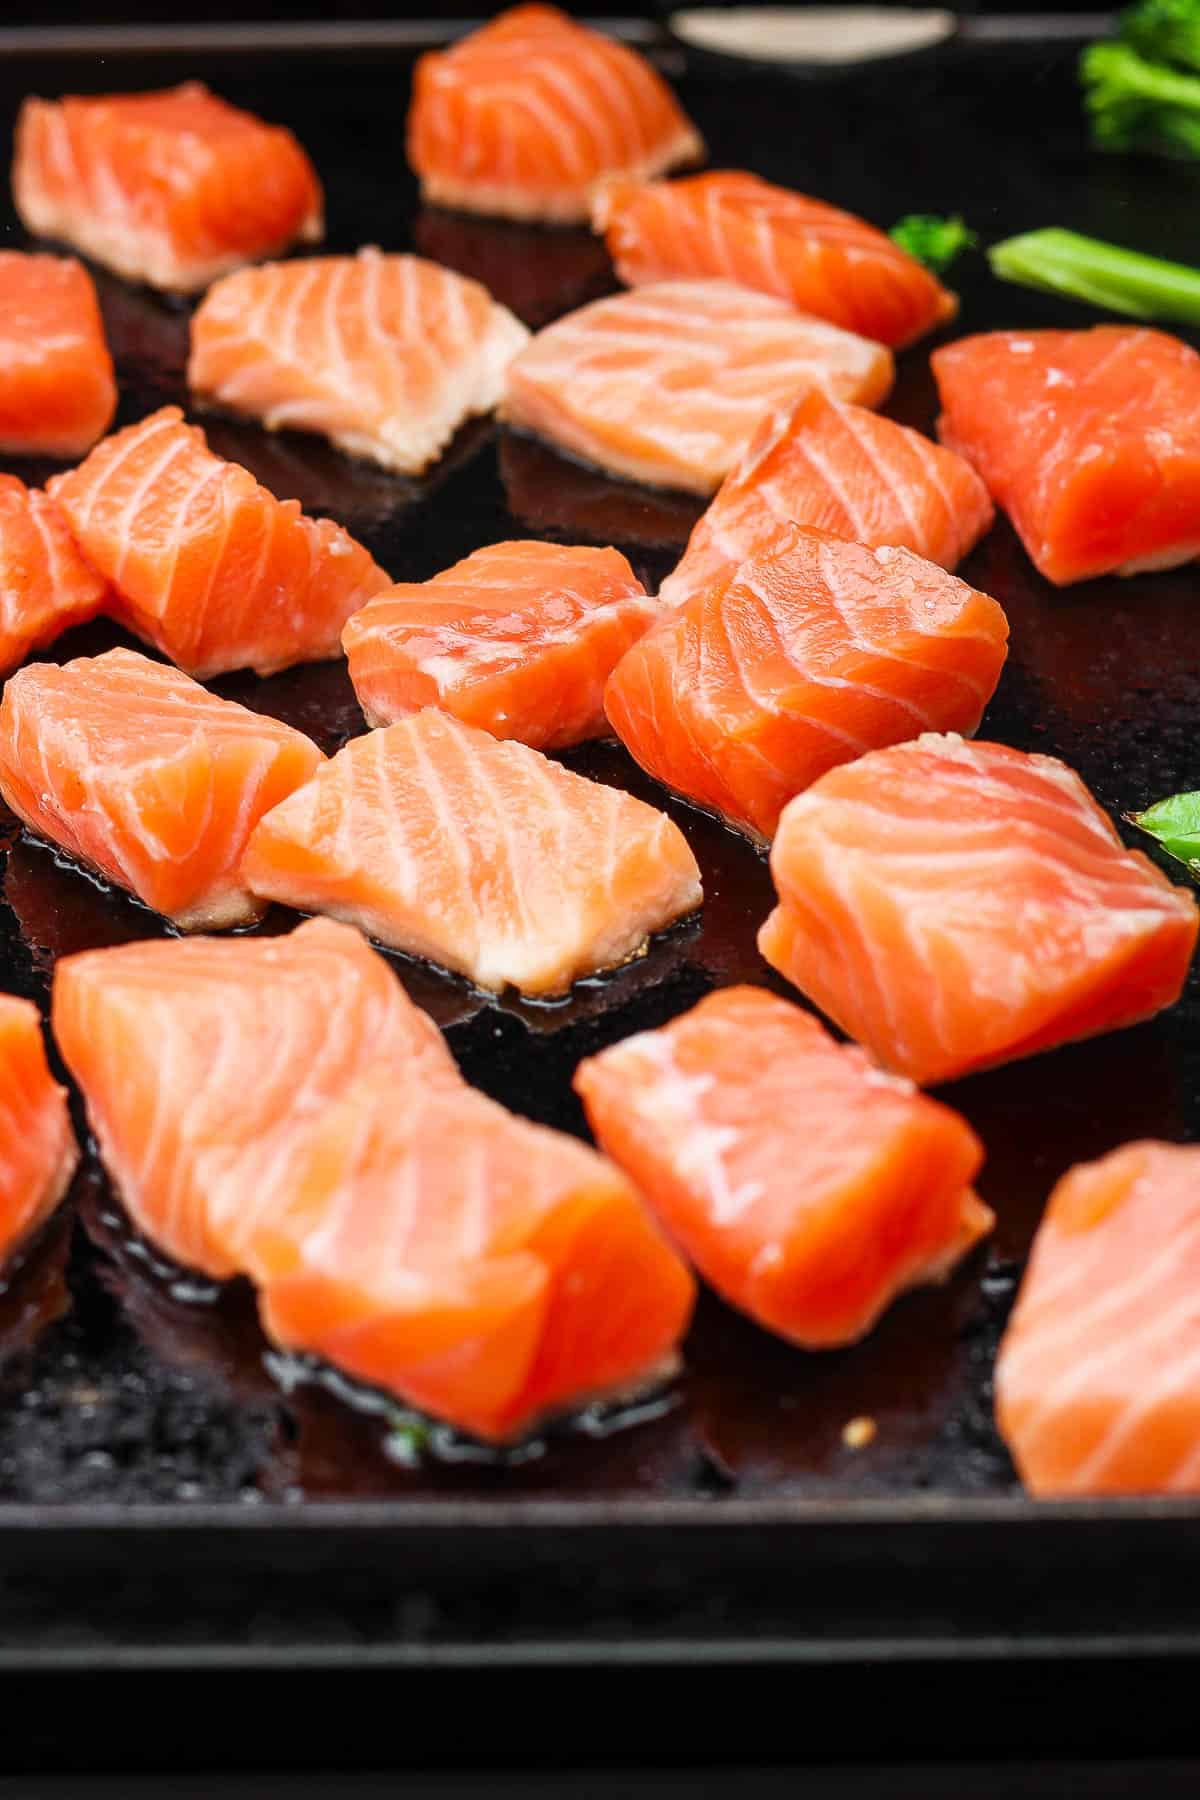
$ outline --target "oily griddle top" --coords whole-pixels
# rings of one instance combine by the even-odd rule
[[[1013,1469],[992,1425],[990,1380],[995,1348],[1046,1193],[1063,1168],[1141,1134],[1186,1140],[1200,1124],[1200,1016],[1194,979],[1181,1006],[1151,1024],[954,1084],[946,1093],[982,1135],[989,1155],[979,1188],[998,1214],[995,1235],[946,1285],[899,1302],[864,1344],[818,1356],[784,1346],[705,1294],[685,1348],[686,1373],[668,1394],[628,1415],[593,1415],[507,1459],[486,1458],[445,1430],[390,1439],[381,1417],[345,1404],[328,1374],[271,1355],[241,1287],[218,1296],[164,1268],[134,1239],[94,1161],[0,1300],[0,1520],[14,1503],[244,1502],[248,1506],[369,1498],[581,1499],[802,1498],[1016,1495]],[[1196,211],[1200,172],[1185,165],[1100,157],[1085,146],[1067,52],[956,49],[917,70],[817,85],[707,70],[676,79],[720,166],[745,166],[888,223],[907,210],[961,211],[986,237],[1055,222],[1178,255]],[[233,100],[296,129],[328,188],[328,250],[414,248],[480,279],[535,327],[614,285],[604,249],[585,233],[520,228],[421,209],[402,155],[409,58],[376,53],[369,57],[202,58],[10,59],[0,74],[0,121],[7,132],[23,93],[151,86],[199,75]],[[1007,609],[1012,652],[982,735],[1064,757],[1115,815],[1200,781],[1200,598],[1196,570],[1056,592],[1039,579],[1003,521],[961,571]],[[516,535],[619,545],[650,585],[674,565],[700,503],[612,481],[486,422],[468,426],[428,480],[413,483],[341,457],[316,440],[205,420],[214,449],[247,465],[269,488],[344,523],[397,579],[422,579],[481,545]],[[702,864],[704,913],[659,939],[645,959],[553,1006],[485,998],[453,978],[395,957],[400,979],[445,1029],[468,1077],[511,1107],[559,1128],[583,1128],[569,1080],[581,1056],[672,1017],[718,985],[747,979],[785,990],[757,956],[753,937],[773,898],[765,861],[731,832],[661,793],[615,745],[595,744],[564,760],[662,805],[680,824]],[[45,1002],[56,956],[163,931],[152,914],[58,863],[5,819],[0,986]],[[121,386],[120,424],[184,395],[187,308],[97,274]],[[300,727],[330,752],[364,727],[342,663],[218,681],[217,690]],[[994,283],[976,258],[955,273],[964,299],[958,330],[1095,322],[1092,312]],[[935,413],[927,344],[902,356],[891,413],[928,431]],[[102,623],[68,635],[51,653],[63,659],[123,640]],[[873,1441],[849,1449],[842,1429],[858,1416],[875,1421]],[[295,918],[276,909],[260,929],[286,930]],[[25,242],[7,212],[4,243]],[[32,481],[50,466],[11,465]]]

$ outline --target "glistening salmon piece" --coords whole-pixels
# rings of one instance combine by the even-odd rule
[[[227,104],[196,82],[165,91],[25,101],[18,120],[12,180],[15,204],[26,228],[37,235],[66,241],[124,277],[167,290],[194,291],[246,261],[277,253],[296,240],[317,241],[323,230],[323,194],[310,162],[292,134]]]
[[[69,1115],[65,1090],[55,1083],[48,1068],[37,1007],[25,1000],[5,995],[0,996],[0,1277],[6,1261],[50,1215],[64,1195],[78,1161],[78,1151]]]
[[[785,300],[797,308],[895,348],[903,347],[955,315],[958,298],[883,232],[854,215],[743,172],[711,172],[672,182],[616,181],[600,190],[594,216],[622,280],[631,285],[684,276],[721,276]]]
[[[683,559],[659,590],[662,602],[676,606],[742,561],[761,552],[785,522],[808,526],[869,546],[901,546],[952,571],[993,522],[993,509],[985,486],[967,462],[908,428],[815,390],[766,417],[692,533]]]
[[[1147,1141],[1128,1144],[1096,1162],[1076,1165],[1059,1181],[1048,1204],[996,1366],[996,1419],[1029,1491],[1046,1496],[1200,1492],[1200,1320],[1195,1299],[1200,1275],[1200,1148]]]
[[[350,742],[303,788],[261,820],[243,856],[242,879],[260,897],[350,921],[380,942],[453,969],[489,990],[511,986],[534,996],[564,993],[576,979],[617,966],[641,952],[651,934],[697,908],[702,898],[698,867],[680,832],[664,814],[618,790],[587,780],[522,744],[500,741],[440,711],[430,709]]]
[[[44,647],[73,625],[92,619],[103,609],[109,593],[106,582],[81,554],[57,505],[39,490],[26,488],[16,477],[0,475],[0,672],[5,673],[21,662],[32,650]]]
[[[116,407],[117,393],[113,366],[91,277],[75,259],[0,251],[0,453],[75,458],[85,453],[109,429]]]
[[[265,910],[241,882],[238,869],[244,847],[258,819],[312,775],[323,759],[317,747],[299,731],[230,701],[219,699],[186,676],[135,652],[117,648],[97,658],[25,666],[7,682],[0,706],[0,794],[30,829],[188,930],[221,928],[248,923]]]
[[[702,157],[703,142],[657,71],[636,51],[573,21],[556,7],[532,4],[515,7],[446,50],[427,54],[417,62],[408,127],[408,155],[426,201],[467,211],[563,223],[588,221],[599,186],[615,174],[650,176]]]
[[[432,704],[502,739],[516,739],[537,749],[562,748],[609,732],[603,704],[604,685],[615,664],[649,627],[659,610],[616,549],[576,548],[529,540],[485,547],[423,584],[400,584],[376,598],[350,620],[343,634],[351,678],[369,724],[379,727]]]
[[[519,1437],[545,1415],[639,1388],[672,1371],[695,1294],[691,1277],[657,1231],[632,1187],[615,1167],[577,1140],[522,1120],[463,1084],[431,1086],[378,1073],[364,1077],[325,1117],[290,1188],[288,1203],[254,1244],[248,1260],[262,1291],[262,1319],[269,1336],[289,1347],[321,1354],[345,1370],[486,1439]]]
[[[520,1120],[464,1084],[438,1030],[408,999],[389,966],[352,929],[312,920],[285,938],[141,942],[67,958],[55,970],[54,1029],[86,1102],[104,1160],[138,1228],[171,1257],[219,1279],[243,1272],[256,1281],[265,1329],[283,1345],[330,1358],[342,1369],[484,1437],[513,1437],[546,1413],[629,1388],[670,1370],[691,1306],[694,1285],[621,1174],[582,1143]]]
[[[1142,853],[1128,851],[1077,775],[1056,759],[956,737],[927,735],[833,770],[786,807],[770,860],[780,902],[758,937],[764,956],[886,1067],[926,1085],[1145,1019],[1178,999],[1195,944],[1199,912],[1192,894],[1174,886]]]
[[[835,765],[932,728],[974,731],[996,685],[1006,656],[1008,624],[997,602],[902,548],[869,549],[816,531],[784,525],[762,553],[724,573],[662,619],[619,663],[606,689],[605,704],[612,726],[636,760],[663,783],[756,838],[771,839],[785,803]]]
[[[57,1042],[83,1094],[104,1161],[137,1228],[179,1263],[222,1279],[245,1269],[243,1246],[276,1206],[290,1200],[293,1160],[333,1101],[369,1068],[387,1069],[396,1085],[459,1082],[456,1066],[434,1024],[410,1001],[389,966],[354,931],[330,921],[309,921],[285,937],[146,941],[86,952],[57,962],[53,994],[53,1027]]]
[[[335,522],[306,518],[295,500],[278,501],[242,467],[211,454],[200,429],[185,424],[179,408],[166,407],[104,440],[78,468],[53,478],[47,486],[87,556],[113,586],[112,615],[199,680],[245,666],[265,675],[298,662],[320,660],[338,655],[341,630],[351,614],[390,582],[361,546]]]
[[[1177,566],[1200,556],[1200,353],[1163,332],[1128,326],[1101,326],[1082,331],[999,332],[965,338],[933,354],[932,363],[942,403],[940,437],[977,467],[997,504],[1008,513],[1033,562],[1047,579],[1060,586],[1111,572],[1128,575]]]
[[[323,434],[342,450],[404,473],[417,475],[436,460],[466,418],[491,411],[503,394],[506,365],[528,339],[530,333],[478,283],[423,259],[366,248],[355,256],[302,259],[239,271],[214,285],[192,319],[188,380],[193,391],[207,402],[260,419],[269,429],[288,427]]]
[[[941,1278],[992,1225],[992,1216],[970,1187],[983,1159],[982,1147],[963,1117],[874,1067],[860,1049],[837,1044],[812,1015],[762,990],[740,986],[715,993],[663,1028],[625,1039],[579,1065],[574,1081],[598,1141],[639,1187],[665,1230],[725,1298],[769,1329],[810,1349],[840,1346],[862,1338],[900,1291]]]
[[[661,282],[591,303],[540,331],[509,366],[503,417],[577,457],[637,481],[709,494],[715,491],[748,444],[765,413],[812,387],[871,407],[885,399],[894,378],[893,360],[887,350],[818,319],[799,314],[787,303],[723,280]]]

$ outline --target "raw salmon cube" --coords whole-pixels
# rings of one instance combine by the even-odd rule
[[[93,283],[85,268],[74,259],[0,251],[0,451],[6,454],[74,458],[83,454],[109,429],[116,408],[117,394],[114,372]]]
[[[722,280],[662,282],[593,302],[540,331],[509,366],[503,416],[511,423],[545,438],[569,454],[636,481],[711,495],[735,464],[767,412],[813,387],[868,406],[882,402],[891,387],[895,368],[889,351],[818,319],[799,314],[787,303]]]
[[[42,491],[28,489],[15,477],[0,475],[0,672],[6,672],[21,662],[32,650],[44,647],[73,625],[92,619],[102,610],[109,595],[106,582],[81,554],[58,507]]]
[[[211,454],[200,429],[185,424],[179,408],[167,407],[103,441],[78,468],[53,478],[48,487],[84,552],[113,586],[112,615],[198,680],[245,666],[265,675],[298,662],[322,660],[339,654],[341,629],[354,611],[390,584],[386,575],[346,531],[329,520],[308,519],[294,500],[278,501],[243,468]]]
[[[591,1401],[628,1393],[673,1371],[695,1293],[689,1273],[657,1232],[634,1190],[616,1168],[579,1141],[520,1119],[467,1086],[402,1084],[382,1073],[365,1077],[323,1120],[268,1250],[258,1244],[248,1260],[261,1287],[263,1323],[269,1335],[286,1346],[322,1354],[341,1368],[485,1439],[519,1437],[544,1416]]]
[[[78,954],[58,961],[53,990],[53,1028],[59,1047],[83,1094],[103,1159],[137,1228],[177,1262],[220,1279],[245,1270],[244,1245],[265,1226],[273,1208],[290,1203],[295,1159],[330,1106],[363,1072],[385,1067],[397,1085],[459,1083],[457,1068],[434,1024],[412,1004],[387,963],[352,930],[329,921],[310,921],[284,937],[143,941]]]
[[[883,232],[850,213],[745,173],[716,171],[677,181],[614,181],[599,192],[593,222],[603,231],[620,279],[631,285],[684,277],[722,277],[785,300],[797,308],[898,349],[955,316],[958,301],[934,276]]]
[[[682,561],[660,589],[661,601],[676,606],[767,547],[785,523],[807,526],[871,547],[898,546],[952,571],[990,526],[994,511],[981,479],[964,459],[888,419],[815,391],[767,416],[695,528]]]
[[[246,841],[260,817],[312,775],[323,757],[306,736],[272,718],[218,698],[181,673],[123,648],[96,658],[26,666],[7,682],[0,706],[0,795],[30,829],[186,929],[224,928],[249,922],[265,910],[239,879],[238,866]]]
[[[1128,1144],[1096,1162],[1075,1166],[1060,1180],[1050,1198],[996,1366],[996,1417],[1028,1490],[1047,1496],[1200,1492],[1200,1387],[1193,1375],[1200,1358],[1200,1316],[1195,1299],[1200,1279],[1200,1148],[1147,1141]]]
[[[367,248],[356,256],[302,259],[239,271],[214,285],[192,319],[188,380],[194,393],[217,406],[260,419],[269,429],[286,427],[320,433],[345,451],[407,474],[418,474],[438,458],[466,418],[490,412],[502,396],[506,365],[528,339],[529,332],[479,284],[424,259]]]
[[[430,709],[349,743],[305,786],[261,820],[242,859],[242,879],[254,894],[308,911],[346,919],[382,943],[453,969],[487,990],[511,986],[534,996],[564,993],[574,980],[619,965],[642,951],[650,935],[697,908],[701,899],[700,872],[681,834],[666,816],[621,791],[584,779],[522,744],[501,742],[443,712]]]
[[[31,1002],[4,994],[0,999],[0,1278],[5,1263],[53,1212],[64,1195],[79,1159],[69,1115],[65,1090],[54,1082],[48,1066],[38,1010]]]
[[[501,544],[480,550],[423,584],[400,584],[373,600],[350,620],[343,635],[352,681],[369,724],[386,725],[431,704],[502,739],[516,739],[537,749],[561,748],[610,733],[603,706],[604,685],[617,662],[648,628],[658,611],[623,556],[613,549],[573,548],[534,541]]]
[[[24,101],[17,126],[12,192],[22,221],[33,234],[65,241],[124,277],[167,290],[194,291],[246,261],[277,253],[296,240],[317,241],[323,230],[323,195],[311,164],[292,134],[227,104],[196,82],[167,91]]]
[[[1047,579],[1061,586],[1110,572],[1128,575],[1177,566],[1200,556],[1200,353],[1159,330],[1102,325],[1085,331],[998,332],[966,338],[935,353],[932,361],[943,408],[938,430],[944,441],[976,466],[997,503],[1008,513],[1032,560]]]
[[[886,1067],[926,1085],[1145,1019],[1178,999],[1196,941],[1199,910],[1191,893],[1175,887],[1142,853],[1128,851],[1077,775],[1056,759],[951,736],[926,735],[832,770],[785,809],[770,859],[780,903],[758,936],[763,956]]]
[[[597,1140],[639,1187],[666,1232],[719,1292],[770,1330],[810,1349],[835,1347],[863,1337],[900,1291],[942,1278],[992,1224],[991,1214],[970,1188],[984,1157],[982,1147],[963,1117],[874,1067],[860,1049],[837,1044],[812,1015],[762,990],[739,986],[711,995],[669,1025],[624,1040],[579,1065],[575,1081]]]
[[[417,62],[408,127],[408,155],[427,201],[468,211],[558,222],[587,221],[599,186],[616,174],[649,176],[700,158],[704,143],[655,69],[637,51],[576,23],[554,6],[532,4],[514,7],[448,49],[427,54]]]
[[[1006,656],[1007,621],[996,601],[903,549],[852,544],[813,530],[784,526],[767,550],[699,591],[641,640],[617,666],[605,692],[608,716],[619,737],[639,763],[663,783],[758,839],[771,839],[785,803],[836,764],[934,727],[974,731],[994,689]]]

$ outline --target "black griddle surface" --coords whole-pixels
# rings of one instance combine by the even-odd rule
[[[479,1461],[454,1442],[409,1468],[386,1454],[380,1420],[352,1411],[323,1385],[282,1383],[241,1289],[204,1304],[184,1299],[130,1238],[94,1165],[0,1302],[0,1563],[36,1526],[84,1534],[140,1520],[168,1532],[187,1523],[260,1546],[267,1523],[439,1534],[497,1523],[513,1545],[551,1509],[562,1528],[615,1520],[665,1546],[674,1520],[753,1532],[756,1518],[804,1535],[807,1520],[864,1522],[863,1555],[891,1555],[890,1523],[987,1521],[988,1544],[1031,1516],[990,1418],[993,1355],[1046,1194],[1064,1168],[1139,1135],[1188,1140],[1200,1124],[1200,990],[1194,977],[1181,1005],[1149,1025],[956,1083],[944,1092],[981,1133],[989,1154],[980,1189],[997,1214],[996,1235],[945,1286],[904,1299],[861,1346],[821,1357],[784,1346],[705,1295],[686,1346],[686,1372],[664,1403],[639,1420],[595,1421],[505,1463]],[[745,166],[888,223],[908,210],[961,211],[986,238],[1053,221],[1175,256],[1195,242],[1200,167],[1101,157],[1085,147],[1069,51],[958,49],[901,81],[874,76],[803,88],[784,79],[675,75],[719,166]],[[402,155],[410,62],[404,54],[201,58],[13,59],[0,70],[0,121],[7,132],[23,94],[155,85],[199,75],[228,97],[297,130],[328,187],[328,250],[415,248],[479,278],[535,325],[613,285],[604,252],[587,234],[518,228],[421,209]],[[1012,653],[982,735],[1066,758],[1115,816],[1200,781],[1200,578],[1195,570],[1057,592],[1039,579],[1003,521],[961,571],[1007,609]],[[486,423],[469,426],[425,482],[408,482],[343,458],[315,440],[202,417],[215,449],[246,464],[267,486],[347,525],[397,579],[422,579],[481,545],[515,535],[618,544],[650,584],[672,567],[700,507],[687,497],[633,489]],[[581,1056],[675,1015],[718,985],[746,979],[783,989],[757,955],[753,937],[772,900],[766,863],[740,839],[659,791],[616,746],[596,744],[564,760],[666,807],[697,851],[708,901],[700,918],[662,937],[643,961],[550,1007],[484,999],[464,984],[396,957],[400,978],[446,1031],[468,1077],[511,1107],[560,1128],[583,1129],[570,1075]],[[0,923],[0,986],[44,1001],[57,956],[162,930],[148,912],[62,866],[8,822]],[[122,424],[184,394],[187,308],[96,274],[120,376]],[[217,690],[298,725],[330,751],[364,728],[342,664],[221,680]],[[962,314],[955,330],[1096,322],[1093,312],[991,282],[979,258],[961,265]],[[891,413],[929,431],[935,412],[927,343],[903,355]],[[63,659],[122,640],[100,624],[64,637],[51,654]],[[1193,1511],[1167,1509],[1153,1529],[1194,1543]],[[847,1449],[842,1427],[863,1414],[878,1424],[867,1449]],[[1095,1509],[1095,1519],[1149,1520],[1155,1508]],[[1,243],[25,242],[7,211]],[[262,929],[287,929],[293,916],[276,911]],[[30,480],[50,466],[11,465]]]

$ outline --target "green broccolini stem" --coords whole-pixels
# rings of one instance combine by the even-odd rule
[[[1169,319],[1200,326],[1200,270],[1154,257],[1059,228],[1048,228],[1025,233],[997,244],[987,252],[991,268],[999,278],[1036,289],[1055,292],[1092,303],[1109,310],[1144,319]]]

